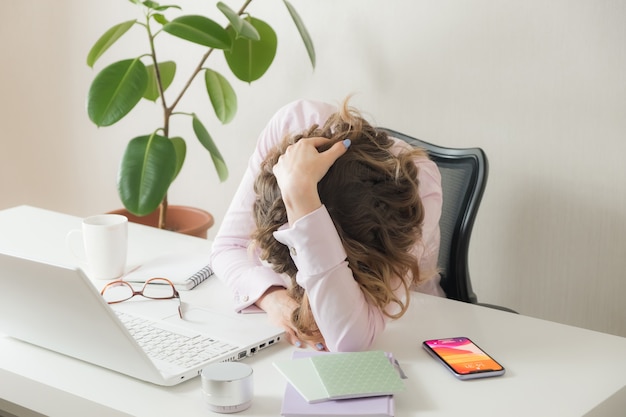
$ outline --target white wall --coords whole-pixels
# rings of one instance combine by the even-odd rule
[[[171,203],[197,205],[212,212],[219,223],[245,167],[259,129],[277,108],[295,98],[306,97],[338,102],[348,93],[357,93],[352,101],[378,124],[448,146],[483,146],[490,159],[490,179],[473,235],[471,259],[474,287],[481,301],[506,305],[524,314],[626,336],[626,165],[622,160],[626,150],[626,3],[620,0],[607,1],[559,0],[546,1],[460,0],[291,0],[305,21],[317,47],[318,65],[313,72],[281,0],[256,0],[248,11],[269,22],[278,32],[279,50],[273,66],[264,78],[250,85],[233,81],[239,97],[240,112],[232,124],[223,127],[212,121],[208,105],[201,95],[191,97],[221,149],[231,169],[231,179],[220,185],[207,154],[191,142],[187,164],[170,192]],[[146,120],[132,119],[110,128],[95,129],[86,116],[85,95],[95,72],[85,65],[86,54],[97,37],[115,23],[137,17],[132,5],[125,0],[93,1],[0,0],[4,23],[0,27],[0,96],[2,100],[0,116],[0,209],[26,203],[81,216],[120,207],[115,188],[116,169],[127,140],[155,128],[148,122],[155,106],[145,105],[133,112]],[[102,62],[139,53],[134,43],[109,51]],[[196,48],[175,48],[175,54],[195,62]],[[211,2],[187,2],[187,11],[213,6]],[[208,62],[224,68],[223,59],[217,55]],[[185,126],[176,125],[182,135],[191,137]],[[237,9],[241,3],[231,0],[227,3]]]

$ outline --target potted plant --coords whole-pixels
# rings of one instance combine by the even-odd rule
[[[240,80],[249,83],[260,78],[270,66],[276,53],[277,37],[274,31],[266,22],[249,14],[247,10],[252,0],[244,0],[240,9],[236,12],[223,2],[216,2],[216,13],[220,12],[228,23],[226,28],[207,16],[182,14],[182,8],[176,4],[161,5],[151,0],[128,0],[143,10],[143,20],[127,20],[110,28],[96,42],[88,53],[87,64],[92,68],[104,53],[132,28],[141,27],[146,33],[146,50],[139,56],[115,62],[105,67],[95,76],[88,92],[87,107],[89,118],[99,127],[112,125],[125,118],[143,98],[160,104],[162,115],[151,130],[130,140],[124,153],[118,173],[118,193],[126,211],[130,213],[131,220],[154,219],[159,228],[168,228],[168,189],[182,168],[186,153],[186,140],[170,132],[170,121],[173,116],[189,117],[196,138],[209,153],[220,180],[225,181],[228,176],[227,166],[214,141],[197,113],[177,110],[181,99],[190,88],[200,86],[205,90],[217,118],[222,123],[229,123],[237,112],[237,97],[231,85],[225,76],[205,65],[210,55],[221,51],[233,75]],[[179,72],[175,61],[160,61],[158,40],[165,36],[170,36],[205,47],[197,65],[185,79],[180,90],[174,94],[168,89]],[[315,67],[315,51],[310,37],[299,15],[287,0],[282,0],[295,24],[307,50],[312,66]],[[201,74],[204,82],[197,79]]]

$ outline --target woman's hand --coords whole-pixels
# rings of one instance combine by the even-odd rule
[[[304,347],[303,343],[298,336],[297,332],[291,321],[292,312],[298,307],[297,302],[287,294],[287,290],[281,287],[272,287],[255,303],[267,313],[271,323],[284,329],[286,333],[286,338],[289,343],[298,347]],[[317,350],[325,350],[325,344],[323,339],[318,340],[307,340],[307,344]]]
[[[289,223],[292,224],[300,218],[322,206],[317,190],[317,184],[324,176],[335,161],[345,153],[350,144],[349,140],[338,142],[324,152],[319,152],[317,148],[330,140],[322,137],[303,138],[287,148],[286,153],[279,157],[277,164],[273,168],[273,172],[277,180],[286,208]]]

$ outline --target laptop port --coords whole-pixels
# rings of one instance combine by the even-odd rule
[[[241,351],[238,355],[238,359],[242,359],[247,356],[247,351],[243,350],[245,351]]]

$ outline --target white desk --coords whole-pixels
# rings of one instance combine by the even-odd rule
[[[626,385],[626,338],[586,330],[444,299],[415,294],[409,312],[398,321],[391,323],[374,347],[393,352],[407,375],[406,391],[396,395],[396,416],[582,416]],[[171,388],[152,385],[0,335],[0,409],[16,415],[85,416],[201,416],[214,415],[206,409],[200,395],[200,380],[196,378]],[[0,250],[11,250],[62,262],[73,263],[64,245],[66,231],[79,226],[81,219],[26,206],[0,211]],[[419,346],[427,338],[462,336],[471,337],[508,369],[503,377],[469,381],[458,381]],[[275,360],[289,357],[294,348],[284,342],[244,361],[254,368],[255,393],[252,407],[239,415],[251,416],[278,416],[285,382],[271,364]],[[208,241],[132,224],[130,228],[129,263],[138,262],[168,251],[208,245]],[[212,278],[194,290],[181,294],[185,301],[231,311],[230,295],[218,279]],[[264,315],[249,315],[250,320],[265,320]]]

